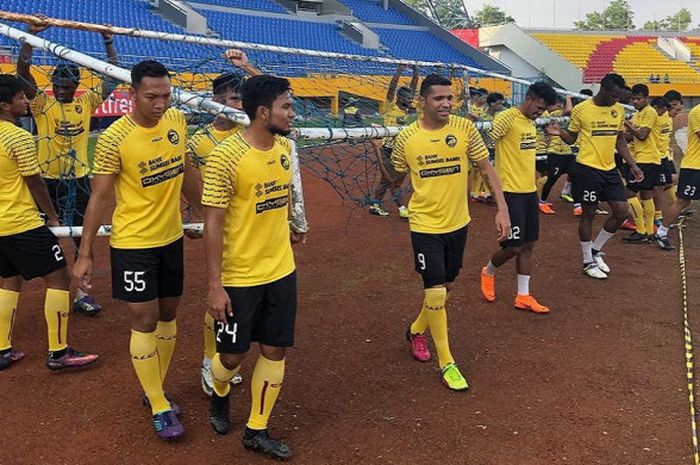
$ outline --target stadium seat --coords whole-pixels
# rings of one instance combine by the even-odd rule
[[[354,16],[365,22],[376,23],[412,25],[416,24],[412,20],[395,10],[391,8],[384,10],[380,3],[380,0],[340,0],[341,3],[350,8]]]
[[[196,0],[194,3],[210,4],[219,6],[246,9],[279,13],[287,13],[288,11],[279,4],[273,0]]]

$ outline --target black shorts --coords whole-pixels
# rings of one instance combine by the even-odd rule
[[[248,351],[252,342],[275,347],[291,347],[294,343],[294,333],[297,303],[297,286],[296,271],[288,275],[268,284],[246,287],[224,287],[231,300],[234,315],[228,316],[226,322],[215,321],[216,348],[218,353],[240,354]]]
[[[686,200],[700,200],[700,170],[685,168],[681,168],[679,174],[677,190],[677,197]]]
[[[381,149],[382,153],[382,162],[386,171],[392,179],[392,181],[399,182],[397,181],[402,180],[406,177],[406,173],[400,173],[396,171],[391,160],[391,156],[393,149],[389,147],[383,145]]]
[[[644,175],[644,179],[640,182],[634,182],[634,176],[629,168],[626,171],[627,188],[634,192],[638,192],[642,190],[652,190],[658,186],[667,184],[661,180],[663,175],[661,165],[659,165],[648,163],[639,163],[637,166],[641,169]]]
[[[67,226],[82,226],[91,191],[91,186],[89,176],[73,179],[44,179],[47,186],[51,201],[58,215],[61,224]]]
[[[673,183],[673,177],[676,173],[674,162],[669,159],[665,158],[661,160],[661,167],[662,175],[661,173],[663,184],[661,185],[668,186]]]
[[[530,193],[514,193],[504,192],[504,196],[507,204],[510,218],[511,226],[507,239],[500,243],[502,248],[511,247],[519,247],[526,243],[537,241],[539,236],[539,214],[538,197],[536,192]]]
[[[183,239],[181,238],[171,243],[160,247],[143,249],[126,249],[110,248],[112,275],[112,290],[113,298],[132,303],[146,302],[162,298],[181,296],[183,291],[184,266],[183,259]]]
[[[458,275],[462,266],[463,257],[466,243],[468,226],[449,233],[437,234],[411,232],[411,238],[414,256],[415,270],[421,275],[425,289],[447,283],[454,282]]]
[[[601,201],[616,202],[614,201],[626,202],[626,196],[621,176],[617,168],[607,171],[596,169],[576,162],[572,183],[572,191],[575,201],[579,203],[596,204]]]
[[[557,177],[566,174],[573,177],[573,175],[576,164],[575,156],[571,155],[549,154],[547,162],[548,168],[548,176],[553,177]]]
[[[548,171],[548,156],[547,154],[539,153],[541,154],[536,154],[536,171],[539,173],[547,173]]]
[[[46,225],[31,230],[8,236],[0,236],[0,277],[7,278],[21,275],[24,280],[29,280],[39,277],[43,277],[67,266],[63,251],[60,246],[56,237]]]

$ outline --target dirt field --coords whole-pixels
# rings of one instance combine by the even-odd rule
[[[306,245],[296,248],[300,293],[296,348],[289,353],[285,383],[271,423],[272,432],[290,443],[297,464],[412,464],[445,463],[480,465],[591,465],[680,465],[693,463],[686,384],[680,283],[677,253],[665,253],[651,245],[623,245],[620,233],[606,249],[613,272],[607,282],[596,282],[581,275],[579,245],[570,207],[558,203],[559,215],[543,218],[532,292],[554,311],[546,317],[514,311],[515,271],[510,263],[498,272],[496,304],[486,304],[478,294],[478,272],[496,247],[492,206],[475,205],[464,268],[448,310],[452,351],[473,387],[466,393],[453,393],[440,384],[436,363],[421,364],[412,360],[403,333],[419,308],[422,286],[412,267],[408,229],[395,215],[384,220],[344,207],[335,193],[319,180],[305,176],[307,208],[313,230]],[[180,311],[178,343],[167,383],[168,394],[182,406],[186,437],[177,444],[164,444],[154,435],[128,355],[129,329],[124,307],[110,299],[107,241],[99,242],[99,283],[96,294],[106,308],[98,318],[73,317],[69,329],[71,345],[101,354],[97,367],[81,373],[51,373],[43,366],[46,348],[42,283],[33,281],[24,289],[14,334],[14,346],[29,353],[25,360],[0,375],[0,419],[4,432],[0,465],[125,464],[252,464],[269,462],[244,450],[240,441],[250,403],[248,384],[253,357],[243,371],[247,382],[233,390],[233,430],[227,437],[215,436],[207,421],[208,402],[199,385],[205,276],[201,242],[186,242],[186,291]],[[691,221],[687,230],[691,311],[700,300],[693,286],[700,275],[700,221]],[[700,320],[695,316],[696,340],[700,341]]]

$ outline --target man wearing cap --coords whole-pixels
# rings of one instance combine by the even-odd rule
[[[84,216],[91,190],[89,176],[91,169],[88,163],[88,145],[91,116],[116,87],[117,81],[103,77],[100,88],[89,89],[76,98],[76,91],[80,83],[80,68],[73,64],[61,64],[55,67],[51,75],[52,95],[38,88],[31,71],[33,47],[24,41],[21,46],[17,67],[17,72],[24,85],[24,93],[30,101],[29,105],[37,128],[39,165],[61,223],[68,226],[82,226]],[[73,305],[74,311],[91,315],[98,313],[102,307],[91,297],[78,289]],[[102,35],[109,62],[116,65],[118,61],[114,47],[112,34],[103,31]],[[44,24],[29,24],[28,32],[36,35],[49,27]],[[76,255],[81,238],[75,237]]]

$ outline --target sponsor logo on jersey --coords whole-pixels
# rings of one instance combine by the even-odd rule
[[[419,171],[420,178],[426,178],[442,176],[455,174],[461,172],[461,165],[453,165],[444,167],[424,169]]]
[[[180,139],[178,134],[175,130],[171,129],[170,129],[167,134],[168,140],[174,145],[178,145]]]
[[[288,203],[288,196],[285,196],[268,199],[262,202],[256,203],[256,214],[260,214],[272,210],[286,207]]]

